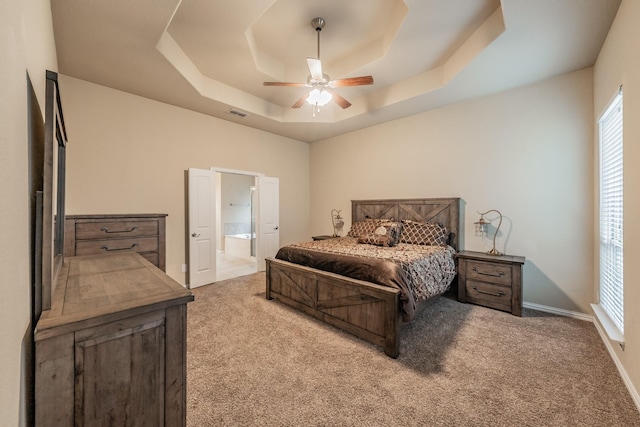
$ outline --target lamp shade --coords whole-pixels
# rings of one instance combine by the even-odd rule
[[[332,94],[327,91],[314,88],[306,99],[308,103],[312,105],[323,106],[330,102],[332,98]]]

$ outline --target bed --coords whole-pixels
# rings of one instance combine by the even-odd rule
[[[320,269],[276,258],[266,258],[266,299],[274,299],[374,344],[382,346],[388,357],[397,358],[400,352],[400,332],[402,324],[411,320],[433,299],[455,284],[455,280],[450,280],[446,287],[442,287],[433,295],[407,303],[408,298],[401,285],[384,285],[327,271],[325,266],[334,262],[324,260]],[[428,198],[417,199],[352,200],[352,225],[378,219],[392,219],[396,222],[420,222],[443,225],[448,230],[446,244],[449,251],[455,253],[461,246],[460,225],[460,198]],[[315,242],[330,247],[336,242],[325,243]],[[278,252],[288,251],[289,244]],[[392,268],[386,263],[386,268]]]

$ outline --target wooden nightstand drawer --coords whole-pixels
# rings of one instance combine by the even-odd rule
[[[507,311],[517,316],[521,316],[522,304],[522,267],[525,262],[525,258],[520,256],[503,255],[497,256],[481,252],[463,251],[457,254],[458,266],[458,301],[463,302],[468,302],[496,309]]]
[[[493,283],[497,285],[511,286],[512,266],[507,264],[497,264],[485,262],[469,260],[466,264],[466,275],[467,279],[484,281]]]
[[[511,287],[502,286],[484,282],[480,282],[466,279],[466,299],[470,302],[506,311],[511,311],[511,305],[512,291]]]

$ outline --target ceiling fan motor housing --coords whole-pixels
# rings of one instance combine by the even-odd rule
[[[321,31],[324,27],[325,25],[325,21],[324,19],[320,17],[315,17],[317,18],[312,19],[311,24],[313,28],[317,31]]]

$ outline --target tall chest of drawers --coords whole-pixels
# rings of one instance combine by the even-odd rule
[[[504,255],[498,256],[490,255],[486,253],[470,251],[462,251],[457,255],[458,263],[458,301],[467,302],[509,312],[514,315],[521,316],[522,308],[522,267],[525,262],[525,258],[521,256]]]
[[[94,215],[67,215],[65,223],[65,257],[127,252],[137,252],[158,268],[165,272],[166,262],[166,214],[124,214]]]

